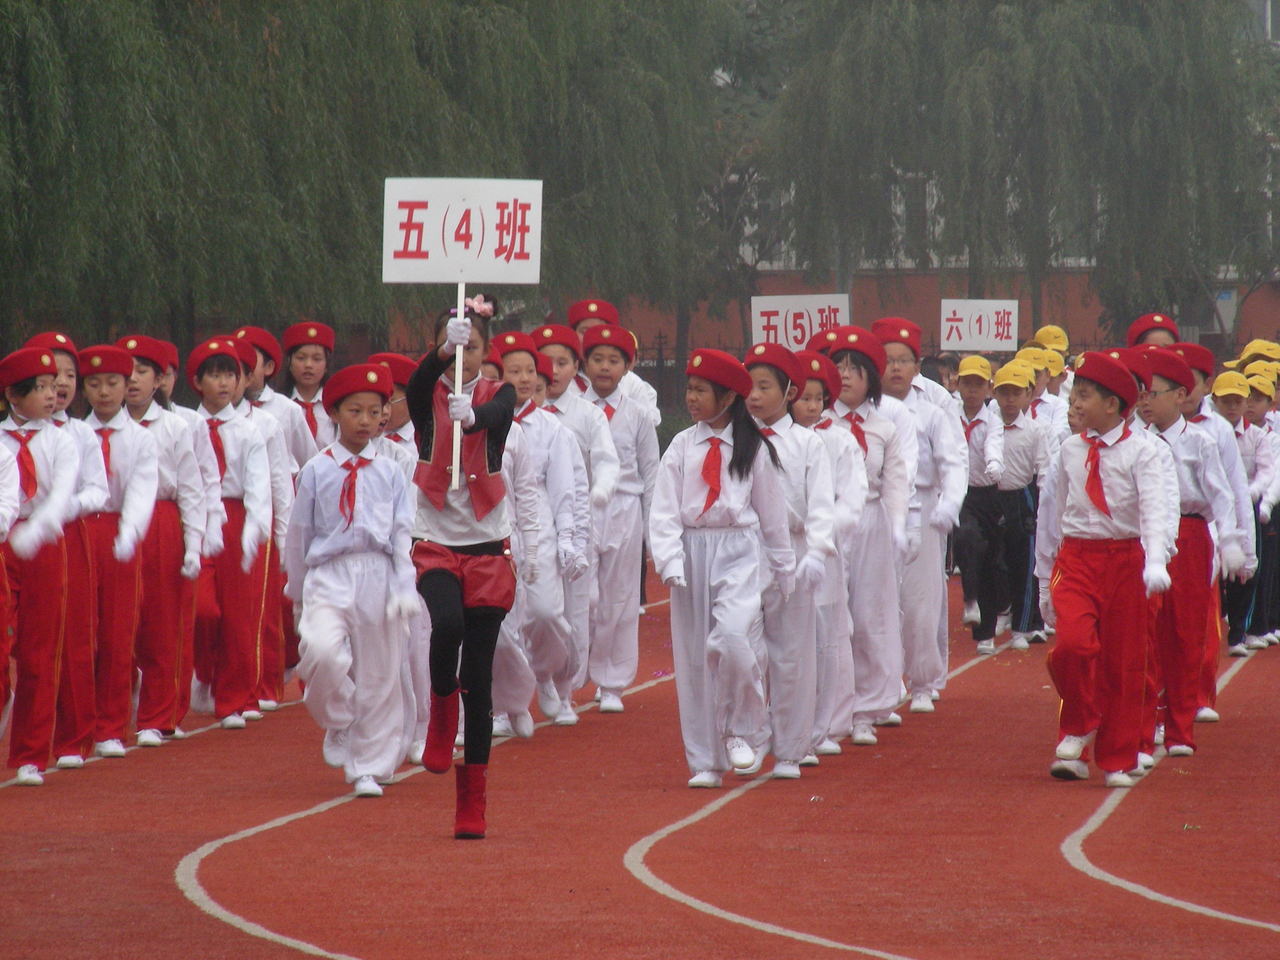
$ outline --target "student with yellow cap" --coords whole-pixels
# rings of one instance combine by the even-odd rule
[[[1066,400],[1048,391],[1049,384],[1051,379],[1049,351],[1042,348],[1026,347],[1016,353],[1014,359],[1027,361],[1034,369],[1036,378],[1032,387],[1032,398],[1029,410],[1030,417],[1034,420],[1046,419],[1051,425],[1051,429],[1060,442],[1071,432],[1067,422],[1067,412],[1068,404]]]

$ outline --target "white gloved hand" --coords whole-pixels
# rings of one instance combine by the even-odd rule
[[[797,584],[802,588],[811,592],[816,591],[825,578],[826,566],[824,559],[812,553],[808,553],[802,559],[797,567],[795,578]]]
[[[907,549],[907,535],[904,527],[894,527],[892,534],[892,542],[896,556],[905,557]]]
[[[587,559],[582,553],[576,553],[573,558],[572,562],[567,575],[569,580],[573,582],[582,578],[589,571],[589,564]]]
[[[444,355],[453,355],[459,347],[465,347],[470,339],[472,327],[470,320],[464,316],[453,316],[447,323],[445,328]]]
[[[918,556],[921,544],[921,530],[919,526],[907,526],[905,537],[905,542],[904,563],[912,563]]]
[[[531,553],[526,559],[520,569],[521,577],[526,584],[532,584],[538,581],[539,570],[536,553]]]
[[[1245,568],[1246,558],[1244,552],[1237,543],[1231,541],[1223,544],[1220,550],[1220,557],[1224,579],[1236,578]]]
[[[1158,562],[1148,562],[1144,567],[1142,577],[1148,596],[1164,592],[1171,586],[1171,580],[1166,565]]]
[[[571,544],[560,543],[557,547],[557,553],[558,569],[562,575],[567,575],[572,566],[576,556],[576,552]]]
[[[784,601],[786,600],[794,593],[796,584],[796,575],[794,571],[775,574],[775,580],[779,593]]]
[[[221,554],[224,548],[224,540],[220,521],[207,524],[201,550],[202,556],[212,558]]]
[[[1255,556],[1247,556],[1246,561],[1241,573],[1242,578],[1241,582],[1245,582],[1252,578],[1257,572],[1259,564],[1259,559]]]
[[[1039,582],[1039,608],[1043,622],[1049,627],[1054,627],[1056,623],[1056,611],[1053,606],[1049,581],[1042,578]]]
[[[35,556],[43,546],[56,540],[56,535],[51,532],[51,525],[39,520],[28,520],[15,529],[9,541],[12,549],[17,556],[23,559],[29,559]]]
[[[201,557],[197,551],[188,551],[184,555],[181,567],[181,576],[186,579],[191,580],[197,579],[201,570]]]
[[[301,601],[295,601],[292,606],[292,614],[294,630],[295,634],[300,634],[300,626],[303,614],[303,605]]]
[[[945,536],[951,532],[958,524],[958,511],[953,507],[944,507],[940,505],[931,514],[929,523],[930,527]]]
[[[241,570],[246,574],[250,572],[255,562],[261,545],[257,531],[253,524],[246,523],[242,532],[241,543],[242,557]]]
[[[385,613],[388,621],[408,620],[417,614],[419,610],[419,598],[417,594],[407,593],[392,593],[388,599]],[[299,608],[295,606],[295,614]]]
[[[121,563],[127,563],[132,560],[136,550],[138,539],[137,531],[130,527],[120,526],[113,545],[113,554],[116,560]]]
[[[1265,525],[1269,523],[1272,515],[1273,505],[1264,501],[1258,505],[1258,518],[1261,524]]]
[[[663,584],[671,588],[687,588],[687,583],[683,575],[678,574],[663,578]]]
[[[592,506],[598,509],[603,509],[609,502],[611,496],[609,491],[599,486],[597,486],[592,489],[590,496],[590,501]]]
[[[464,429],[471,427],[475,422],[475,417],[472,405],[472,398],[470,394],[450,394],[448,403],[450,419],[461,423]]]
[[[987,474],[993,483],[997,483],[1002,479],[1004,472],[1004,465],[995,461],[989,461],[986,465],[986,470]]]

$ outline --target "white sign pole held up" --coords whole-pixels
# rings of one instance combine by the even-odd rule
[[[466,282],[505,284],[539,284],[542,181],[434,178],[386,178],[384,190],[383,282],[388,283],[457,283],[457,316],[465,316],[465,286]],[[457,489],[461,481],[461,425],[454,421],[451,487]],[[461,395],[463,378],[462,349],[456,351],[453,374],[455,395]]]

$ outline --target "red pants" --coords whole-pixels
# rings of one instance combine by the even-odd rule
[[[241,538],[245,519],[245,510],[242,500],[223,499],[228,518],[223,527],[224,548],[221,554],[208,562],[196,589],[201,592],[197,607],[195,653],[197,677],[210,683],[215,703],[215,714],[219,719],[250,709],[257,709],[257,693],[262,663],[261,643],[267,579],[265,549],[260,551],[249,573],[242,572]]]
[[[32,764],[42,771],[46,768],[51,748],[63,650],[67,585],[65,542],[61,539],[47,544],[32,558],[24,560],[17,557],[7,543],[2,548],[11,589],[14,633],[13,652],[17,667],[15,697],[11,723],[9,768]]]
[[[1059,735],[1083,736],[1096,730],[1094,749],[1097,766],[1105,772],[1128,771],[1136,766],[1143,712],[1145,663],[1148,639],[1148,605],[1142,578],[1144,553],[1139,540],[1091,540],[1064,538],[1051,581],[1052,599],[1057,615],[1056,641],[1048,657],[1049,673],[1062,700]]]
[[[142,674],[136,727],[140,730],[151,729],[172,732],[185,716],[183,690],[189,702],[195,583],[180,575],[185,548],[181,518],[177,503],[161,499],[156,505],[147,536],[140,548],[142,569],[143,599],[135,646],[136,664]]]
[[[280,701],[283,696],[283,674],[285,663],[285,639],[283,623],[283,594],[284,578],[279,566],[279,545],[272,541],[262,548],[270,551],[266,564],[267,586],[264,601],[264,611],[261,647],[262,651],[262,667],[256,695],[258,699]]]
[[[98,742],[123,738],[130,719],[134,673],[134,645],[141,604],[141,558],[138,552],[127,562],[120,562],[114,557],[113,546],[119,529],[119,514],[103,512],[89,515],[85,521],[98,574],[98,627],[95,672],[97,713],[94,738]]]
[[[1172,586],[1163,597],[1155,635],[1155,646],[1167,709],[1165,716],[1165,742],[1167,746],[1182,745],[1194,746],[1193,725],[1198,703],[1200,676],[1204,659],[1205,629],[1211,606],[1211,594],[1217,592],[1210,586],[1213,546],[1206,522],[1198,517],[1183,517],[1180,524],[1176,556],[1168,563]]]
[[[1203,655],[1199,678],[1199,706],[1215,707],[1216,703],[1218,666],[1223,644],[1221,598],[1221,591],[1216,578],[1210,589],[1209,606],[1204,640]]]
[[[64,526],[67,578],[66,621],[52,745],[54,757],[69,755],[88,756],[94,741],[96,715],[95,660],[98,625],[98,575],[85,521],[78,518]]]

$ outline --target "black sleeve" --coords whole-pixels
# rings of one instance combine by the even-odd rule
[[[406,386],[406,401],[411,421],[414,426],[420,459],[427,460],[431,458],[434,435],[434,420],[433,397],[437,381],[453,359],[441,360],[436,349],[432,349],[423,359]]]
[[[473,408],[475,423],[470,427],[465,429],[464,433],[472,433],[482,430],[492,430],[500,432],[504,437],[513,419],[516,400],[514,388],[505,382],[491,400]]]

